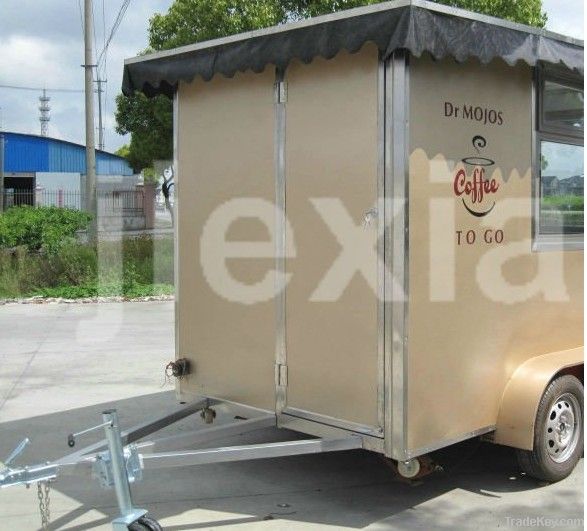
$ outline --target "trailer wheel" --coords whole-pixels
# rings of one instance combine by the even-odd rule
[[[534,447],[533,451],[517,450],[518,461],[522,469],[529,475],[541,480],[552,482],[558,481],[568,476],[572,471],[583,453],[583,400],[584,396],[583,385],[575,376],[565,375],[553,380],[544,393],[540,402],[537,413],[534,431]]]
[[[148,516],[144,516],[139,519],[128,526],[129,531],[163,531],[163,529],[159,523],[154,519]]]

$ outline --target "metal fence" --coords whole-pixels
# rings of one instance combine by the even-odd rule
[[[83,209],[85,201],[83,196],[80,192],[64,190],[29,190],[7,189],[3,193],[4,208],[26,205],[38,207],[43,206],[51,206],[62,208]],[[144,206],[145,202],[143,190],[113,190],[109,191],[99,191],[97,195],[98,217],[116,217],[139,216],[144,215]]]
[[[133,190],[129,191],[120,191],[98,192],[98,216],[139,216],[144,214],[144,194],[143,190]]]
[[[75,192],[63,190],[51,191],[40,191],[17,189],[7,189],[4,193],[4,207],[9,208],[13,206],[21,206],[25,205],[32,206],[56,206],[62,208],[68,208],[81,209],[81,198],[79,192]]]

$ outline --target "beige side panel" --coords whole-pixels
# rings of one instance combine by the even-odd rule
[[[511,375],[525,360],[545,353],[573,348],[583,345],[583,252],[533,252],[531,231],[532,183],[531,158],[531,70],[526,66],[510,67],[499,61],[486,66],[470,62],[460,65],[451,60],[436,62],[426,58],[411,61],[410,252],[410,268],[408,426],[408,446],[412,452],[496,424],[501,396]],[[455,175],[463,168],[470,183],[478,169],[484,168],[486,180],[495,179],[498,190],[474,202],[472,194],[456,195],[454,188]],[[476,117],[463,116],[463,107],[480,107]],[[489,214],[479,217],[468,212],[465,204],[474,212],[485,212],[495,205]],[[461,180],[456,189],[462,191]]]
[[[288,406],[372,427],[377,424],[377,295],[359,271],[350,280],[345,277],[344,268],[330,277],[334,289],[317,290],[343,249],[337,238],[352,235],[347,223],[360,227],[365,213],[377,204],[377,51],[374,46],[368,46],[356,54],[341,53],[329,61],[317,57],[309,66],[295,62],[287,70],[288,92],[286,138],[286,209],[294,232],[287,237],[295,243],[296,257],[288,261],[288,272],[292,275],[287,291],[287,322]],[[359,262],[375,287],[377,268],[376,255],[356,246]],[[369,248],[376,248],[377,224],[376,219],[361,231]]]
[[[234,300],[267,298],[260,284],[274,267],[272,237],[274,228],[273,113],[273,70],[269,68],[262,74],[238,74],[231,80],[218,75],[208,83],[198,80],[188,85],[182,84],[179,91],[179,231],[179,284],[177,356],[192,359],[195,374],[180,382],[181,393],[195,393],[216,396],[263,408],[274,408],[274,363],[275,327],[273,299],[248,305]],[[221,258],[215,258],[225,239],[230,242],[247,241],[260,242],[268,258],[231,258],[226,261],[227,277],[220,274],[225,266]],[[226,209],[227,202],[244,199],[256,201],[244,218],[234,221],[225,232],[213,229],[214,224],[240,211],[244,203],[234,202]],[[269,212],[267,220],[255,219],[255,212]],[[211,236],[203,241],[202,236],[207,221]]]

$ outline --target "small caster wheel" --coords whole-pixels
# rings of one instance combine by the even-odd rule
[[[206,408],[201,411],[200,415],[206,424],[212,424],[214,420],[216,417],[216,412],[214,409],[210,408]]]
[[[148,516],[143,516],[128,526],[128,531],[163,531],[163,529],[159,523],[154,519]]]
[[[412,479],[419,475],[421,469],[421,465],[419,459],[415,458],[405,461],[399,461],[397,465],[398,471],[401,476],[408,479]]]

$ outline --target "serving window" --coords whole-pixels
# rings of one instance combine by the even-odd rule
[[[576,249],[583,249],[584,215],[584,94],[581,79],[555,69],[540,68],[537,74],[537,126],[535,148],[535,177],[537,181],[535,188],[535,214],[534,225],[535,247],[539,249],[557,248]]]

